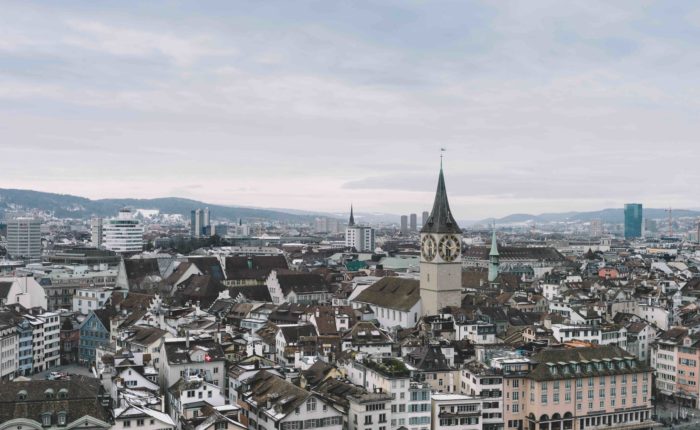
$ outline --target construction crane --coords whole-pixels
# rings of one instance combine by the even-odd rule
[[[666,211],[669,215],[669,237],[673,237],[673,222],[672,209],[670,206]]]

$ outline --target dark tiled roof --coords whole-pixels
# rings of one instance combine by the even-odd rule
[[[360,293],[355,300],[357,302],[367,303],[386,308],[399,310],[405,312],[410,310],[420,299],[420,282],[417,280],[395,277],[385,277],[375,283]]]
[[[130,283],[134,282],[138,284],[145,278],[151,276],[155,276],[160,277],[161,275],[158,265],[157,259],[153,258],[146,258],[144,259],[125,259],[124,262],[127,277]]]
[[[328,289],[324,278],[317,274],[286,271],[278,271],[276,275],[281,289],[284,296],[286,296],[292,291],[298,293],[302,293],[322,291],[327,291]]]
[[[634,355],[629,353],[615,345],[605,345],[607,346],[571,348],[555,348],[545,349],[536,354],[532,358],[537,364],[529,374],[529,378],[536,380],[559,379],[566,377],[573,378],[589,376],[636,373],[650,371],[649,367],[644,363],[639,362]],[[587,363],[593,364],[598,362],[604,363],[603,368],[599,371],[595,365],[589,371]],[[571,368],[570,362],[583,363],[578,372]],[[629,360],[633,363],[633,367],[626,365],[620,368],[620,361]],[[559,367],[568,366],[570,371],[565,375]],[[550,367],[557,367],[557,373],[553,374]],[[606,363],[613,363],[613,368],[609,369]]]
[[[302,373],[307,382],[311,387],[315,386],[324,380],[330,371],[331,372],[335,367],[321,360],[317,360],[314,364]]]
[[[133,326],[128,329],[130,336],[125,340],[128,342],[132,342],[136,343],[140,345],[149,345],[157,341],[165,336],[167,332],[158,328],[149,326]]]
[[[13,283],[11,282],[0,282],[0,298],[7,298],[7,294],[8,295],[10,290]]]
[[[166,341],[165,344],[166,356],[169,363],[174,364],[186,364],[191,362],[189,353],[196,348],[202,348],[206,350],[212,361],[222,361],[226,358],[220,345],[213,339],[191,339],[189,350],[186,346],[186,341]]]
[[[355,345],[370,345],[391,343],[392,341],[390,337],[371,322],[361,321],[356,324],[343,338],[343,341],[351,341]]]
[[[211,276],[214,280],[220,281],[224,280],[224,274],[220,263],[218,257],[189,257],[188,260],[191,263],[195,264],[200,271],[204,275]]]
[[[266,405],[268,399],[271,403],[275,414],[287,415],[303,404],[306,399],[310,396],[309,392],[265,370],[262,370],[247,381],[250,386],[250,395],[257,405]]]
[[[272,270],[289,269],[286,259],[283,255],[276,255],[272,256],[236,256],[226,257],[225,264],[226,277],[230,280],[239,280],[254,279],[263,281],[267,278]]]
[[[288,344],[294,343],[298,343],[300,337],[305,336],[317,336],[316,328],[310,324],[304,325],[280,326],[279,328]]]
[[[208,307],[215,301],[219,293],[227,288],[220,282],[210,275],[193,275],[182,283],[177,291],[176,296],[180,298],[184,301],[188,300],[199,301],[202,307]]]
[[[565,257],[554,248],[548,247],[516,247],[498,246],[498,250],[501,263],[510,260],[526,260],[549,261],[554,261],[561,262],[565,261]],[[489,256],[490,248],[485,246],[470,246],[464,252],[463,257],[479,260],[488,260]]]
[[[272,302],[268,287],[265,285],[249,285],[245,286],[237,286],[228,288],[230,297],[234,299],[239,295],[241,295],[249,301],[262,302]]]
[[[0,382],[0,423],[19,418],[26,418],[42,423],[42,413],[52,413],[52,423],[56,425],[58,412],[67,411],[66,422],[69,424],[85,416],[91,416],[105,422],[109,422],[109,415],[97,399],[104,391],[99,380],[97,379],[74,375],[70,380],[57,380],[53,381],[37,380],[22,382]],[[49,389],[53,390],[53,399],[47,399],[45,392]],[[26,393],[26,400],[19,400],[18,395],[21,390]],[[66,398],[60,398],[61,390],[65,390]]]
[[[426,345],[412,351],[405,357],[406,363],[410,364],[414,367],[422,371],[447,371],[451,370],[449,363],[441,350],[440,346],[432,345]]]

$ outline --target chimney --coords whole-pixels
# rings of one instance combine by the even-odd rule
[[[190,343],[189,330],[188,328],[185,332],[186,338],[186,347],[189,351]]]

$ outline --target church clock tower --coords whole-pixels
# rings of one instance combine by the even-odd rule
[[[420,286],[423,315],[436,315],[446,306],[461,306],[462,272],[461,255],[462,233],[453,216],[450,209],[445,186],[443,171],[441,166],[433,208],[427,220],[420,233],[421,239]]]

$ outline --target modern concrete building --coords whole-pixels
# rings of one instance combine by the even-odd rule
[[[404,215],[402,215],[401,218],[401,223],[400,232],[402,235],[406,235],[408,232],[408,216]]]
[[[116,218],[107,220],[103,227],[103,244],[108,249],[119,253],[138,252],[142,251],[143,247],[143,228],[138,220],[134,218],[133,213],[127,208],[120,210]]]
[[[12,258],[33,261],[39,261],[42,255],[41,232],[41,220],[30,217],[15,217],[7,220],[7,252]]]
[[[91,220],[91,241],[92,245],[96,248],[100,248],[102,246],[103,238],[103,219],[99,217],[93,217]]]
[[[417,214],[413,213],[411,214],[410,215],[410,220],[409,218],[410,223],[409,225],[411,233],[412,232],[416,232],[417,230]]]

